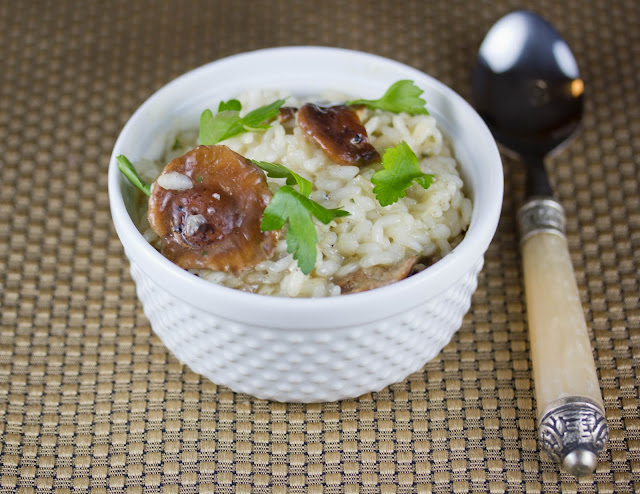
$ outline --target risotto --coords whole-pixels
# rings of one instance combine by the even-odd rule
[[[404,141],[418,158],[421,171],[436,177],[427,189],[414,184],[407,189],[405,196],[389,206],[381,206],[374,193],[371,178],[382,166],[379,162],[363,166],[337,164],[293,122],[277,119],[264,132],[249,132],[225,140],[221,143],[240,155],[249,159],[282,164],[314,185],[309,198],[329,209],[339,208],[348,212],[349,216],[337,217],[327,224],[316,221],[317,241],[315,266],[309,275],[304,274],[291,254],[287,253],[286,226],[278,239],[271,257],[238,273],[205,269],[191,269],[193,273],[212,282],[233,288],[261,294],[294,297],[315,297],[332,296],[377,286],[374,280],[399,272],[398,279],[425,268],[447,253],[460,242],[470,222],[472,207],[471,201],[465,197],[463,184],[452,149],[431,115],[396,114],[376,109],[358,108],[358,114],[372,145],[380,154]],[[164,155],[159,161],[141,160],[134,165],[141,177],[150,183],[156,181],[166,164],[197,146],[198,130],[175,132],[167,137]],[[284,97],[287,107],[296,107],[308,102],[327,101],[327,97],[299,100],[288,94],[265,90],[250,92],[239,97],[244,113]],[[148,241],[160,250],[163,242],[151,229],[147,216],[148,201],[141,199],[137,226]],[[285,178],[267,178],[267,184],[272,193],[285,184]],[[337,101],[336,94],[330,100]]]

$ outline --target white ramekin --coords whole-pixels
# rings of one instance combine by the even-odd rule
[[[493,137],[473,108],[448,87],[419,71],[395,61],[360,52],[324,47],[287,47],[256,51],[224,58],[184,74],[155,93],[131,116],[115,144],[109,167],[109,196],[114,225],[128,257],[140,300],[154,331],[181,362],[214,382],[260,398],[293,402],[333,401],[372,392],[405,378],[439,353],[459,327],[469,307],[485,253],[496,230],[504,191],[501,159]],[[320,299],[294,299],[251,294],[209,283],[172,264],[147,243],[131,220],[133,189],[118,171],[116,156],[124,154],[130,159],[159,158],[166,134],[171,128],[196,127],[201,110],[250,88],[285,88],[300,96],[320,94],[330,89],[364,98],[378,97],[390,84],[401,79],[411,79],[424,90],[428,108],[452,142],[473,207],[472,221],[463,241],[447,256],[421,273],[385,287],[365,292]]]

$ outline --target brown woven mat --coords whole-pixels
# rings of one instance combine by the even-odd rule
[[[367,492],[640,492],[640,304],[639,300],[640,238],[640,3],[636,0],[499,1],[277,1],[0,1],[0,286],[0,492]],[[589,93],[584,130],[567,150],[549,163],[556,191],[567,212],[569,243],[594,348],[611,431],[609,446],[593,476],[577,481],[539,452],[514,212],[522,194],[522,168],[505,157],[506,193],[500,228],[489,251],[471,309],[455,339],[421,371],[378,393],[343,402],[312,405],[287,405],[257,400],[210,383],[181,365],[154,336],[138,302],[123,253],[109,218],[106,172],[111,149],[123,124],[142,101],[171,79],[196,66],[227,55],[263,47],[299,44],[329,45],[364,50],[399,60],[429,73],[468,97],[471,66],[484,31],[504,13],[524,5],[544,15],[566,36],[575,51]]]

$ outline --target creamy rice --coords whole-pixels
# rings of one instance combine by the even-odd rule
[[[435,175],[435,182],[426,190],[414,184],[406,192],[406,197],[389,206],[383,207],[376,200],[370,178],[381,164],[360,167],[335,165],[317,145],[304,136],[297,126],[288,129],[276,120],[266,132],[250,132],[221,142],[246,158],[279,163],[311,181],[314,187],[311,198],[326,208],[342,208],[352,213],[325,225],[316,221],[318,236],[316,266],[309,276],[304,275],[291,255],[286,252],[286,235],[282,235],[273,258],[246,270],[237,277],[229,273],[206,270],[191,270],[195,274],[213,282],[237,289],[263,294],[297,297],[339,296],[341,289],[334,281],[360,269],[378,266],[391,266],[415,255],[429,262],[445,255],[461,240],[470,222],[472,208],[471,201],[464,196],[463,185],[451,147],[437,126],[434,116],[395,114],[379,111],[364,110],[361,119],[369,135],[370,142],[380,153],[404,140],[418,157],[423,172]],[[168,136],[165,154],[161,161],[142,160],[135,165],[143,179],[151,183],[157,178],[166,163],[197,145],[197,130]],[[301,102],[286,94],[270,91],[256,91],[240,96],[244,113],[282,97],[287,97],[286,106],[300,106]],[[146,201],[140,206],[138,227],[148,241],[159,249],[161,241],[150,228],[146,218]],[[267,179],[274,193],[284,183],[284,179]]]

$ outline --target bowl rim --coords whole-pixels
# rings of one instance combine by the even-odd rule
[[[403,312],[432,296],[443,291],[469,272],[483,257],[496,231],[502,207],[503,175],[499,151],[491,133],[482,119],[468,103],[452,89],[427,74],[400,62],[370,53],[341,48],[318,46],[288,46],[256,50],[233,55],[213,61],[182,74],[159,89],[140,105],[123,127],[113,147],[108,170],[108,192],[113,223],[128,258],[158,285],[171,279],[172,294],[183,301],[210,312],[215,303],[215,313],[222,318],[241,320],[246,324],[260,327],[268,316],[277,322],[269,324],[280,329],[320,328],[324,329],[346,327]],[[487,168],[492,191],[482,202],[487,204],[481,217],[477,212],[475,196],[471,224],[462,241],[449,253],[429,268],[415,275],[383,287],[368,291],[331,297],[297,298],[250,293],[216,284],[201,278],[174,264],[159,253],[140,233],[128,213],[123,199],[122,188],[125,181],[118,169],[116,156],[127,153],[122,148],[125,137],[168,92],[204,76],[212,70],[253,62],[264,57],[323,57],[329,59],[338,56],[352,58],[359,61],[381,65],[385,68],[411,76],[443,94],[450,103],[460,110],[480,134],[492,166]],[[238,307],[251,307],[250,311],[238,311]],[[273,318],[277,313],[287,316]]]

